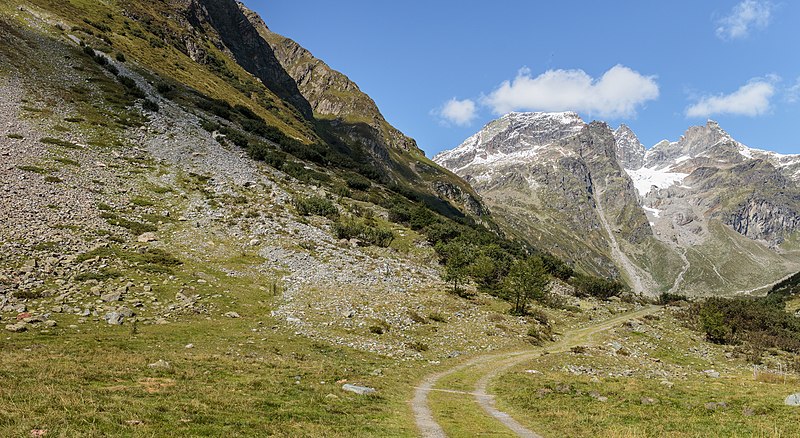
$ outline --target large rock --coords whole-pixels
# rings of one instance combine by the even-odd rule
[[[800,393],[795,393],[786,397],[784,404],[788,406],[791,406],[795,407],[800,406]]]
[[[14,324],[9,324],[5,326],[6,330],[12,332],[16,333],[23,332],[27,330],[27,327],[25,323],[18,323]]]
[[[137,241],[141,243],[146,243],[151,242],[159,240],[158,239],[155,233],[151,232],[145,232],[137,237]]]
[[[346,391],[353,392],[360,395],[367,395],[376,393],[377,391],[373,388],[348,384],[343,384],[342,389]]]
[[[120,301],[121,299],[122,294],[118,291],[114,292],[112,292],[105,294],[101,296],[101,300],[105,302],[113,302]]]

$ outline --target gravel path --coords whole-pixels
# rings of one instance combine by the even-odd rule
[[[499,410],[496,406],[494,396],[488,393],[488,385],[495,377],[519,364],[536,357],[545,352],[554,353],[566,351],[574,346],[588,343],[594,335],[610,329],[626,321],[654,313],[661,308],[657,306],[651,306],[612,317],[600,323],[567,332],[562,340],[547,347],[527,350],[480,356],[444,371],[428,376],[416,389],[411,404],[418,430],[424,438],[439,438],[448,436],[436,420],[427,398],[431,391],[451,392],[459,394],[464,392],[436,388],[437,382],[443,378],[466,369],[474,369],[473,375],[479,377],[471,394],[484,411],[520,437],[531,438],[540,438],[541,436],[523,426],[507,413]]]

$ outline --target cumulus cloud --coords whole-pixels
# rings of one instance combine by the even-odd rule
[[[616,65],[603,74],[599,79],[594,79],[582,70],[549,70],[533,78],[530,70],[526,68],[521,69],[513,80],[504,82],[495,90],[483,99],[483,103],[491,107],[496,114],[504,114],[511,111],[575,111],[606,118],[634,117],[638,107],[650,100],[656,99],[659,95],[659,88],[654,76],[645,76],[625,66]]]
[[[752,29],[762,29],[768,26],[773,10],[773,5],[768,2],[756,0],[745,0],[735,6],[729,15],[719,20],[716,33],[719,38],[726,40],[742,39],[748,37]]]
[[[752,117],[764,114],[770,109],[770,100],[775,93],[776,76],[765,79],[754,79],[730,94],[723,94],[701,97],[699,101],[687,108],[686,113],[687,117],[706,117],[717,114],[739,115]]]
[[[468,126],[477,117],[477,107],[475,102],[470,99],[459,100],[455,98],[453,98],[444,103],[442,107],[434,112],[434,114],[439,116],[445,123],[451,123],[460,126]]]

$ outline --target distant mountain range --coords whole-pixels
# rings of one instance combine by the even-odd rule
[[[575,112],[556,113],[511,113],[490,123],[453,150],[442,152],[433,160],[468,180],[478,191],[506,232],[574,262],[576,267],[587,272],[621,277],[636,291],[649,294],[663,292],[707,294],[751,293],[800,269],[800,155],[786,155],[750,148],[733,139],[715,122],[689,128],[677,142],[662,141],[647,150],[629,127],[622,125],[615,130],[601,122],[585,123]]]

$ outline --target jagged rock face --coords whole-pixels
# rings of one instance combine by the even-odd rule
[[[189,21],[199,29],[205,23],[212,25],[221,38],[223,43],[240,66],[261,80],[263,84],[283,99],[289,102],[307,119],[312,119],[312,110],[308,102],[299,91],[295,82],[284,69],[276,57],[271,47],[261,37],[256,29],[241,11],[234,0],[192,0],[188,9]]]
[[[438,155],[433,159],[452,170],[472,183],[495,213],[502,211],[505,216],[509,231],[564,258],[572,259],[576,253],[587,255],[585,260],[574,260],[579,264],[586,263],[589,270],[615,276],[620,273],[606,254],[610,251],[600,214],[604,213],[615,232],[627,242],[639,242],[651,235],[647,218],[641,210],[626,208],[637,200],[630,179],[616,160],[616,142],[612,131],[603,123],[586,124],[576,113],[563,113],[512,113],[492,122],[457,148]],[[598,202],[605,208],[598,210]]]
[[[581,131],[586,124],[576,113],[511,113],[490,123],[479,132],[454,149],[440,153],[433,160],[449,169],[474,176],[474,172],[464,172],[469,168],[480,169],[500,166],[543,153],[548,153],[544,148],[558,141],[575,135]]]
[[[616,147],[616,155],[624,169],[640,169],[644,164],[644,157],[646,152],[645,148],[636,135],[627,125],[622,124],[614,132]]]
[[[726,223],[730,224],[737,232],[752,239],[767,240],[774,246],[783,242],[785,236],[796,230],[800,229],[800,212],[785,204],[777,205],[766,199],[749,199],[743,203],[727,218]]]
[[[303,97],[309,104],[315,117],[346,143],[358,145],[366,150],[388,177],[399,183],[408,183],[416,189],[421,188],[457,206],[465,212],[479,218],[490,214],[477,195],[464,181],[426,159],[414,140],[406,136],[387,122],[372,99],[345,75],[333,69],[294,41],[271,31],[261,18],[239,2],[238,8],[261,37],[270,47],[282,67],[294,81]],[[443,211],[452,207],[440,204],[437,208]]]
[[[766,281],[791,269],[800,269],[800,265],[781,255],[780,244],[798,232],[798,171],[800,158],[751,149],[735,141],[715,122],[691,128],[676,142],[663,141],[647,151],[630,128],[622,125],[612,132],[603,122],[584,123],[576,113],[512,113],[490,123],[458,147],[437,156],[435,160],[471,182],[508,232],[574,262],[581,269],[604,275],[622,275],[634,289],[705,293],[715,287],[724,287],[726,291],[747,290],[757,281]],[[709,282],[708,275],[719,278]]]
[[[779,155],[771,152],[752,149],[736,141],[714,121],[710,121],[704,126],[691,127],[677,142],[662,141],[646,152],[644,166],[637,168],[633,166],[626,168],[634,181],[645,208],[651,215],[651,221],[659,228],[666,223],[670,225],[667,231],[679,243],[686,245],[698,243],[698,238],[707,236],[709,219],[717,219],[748,238],[765,242],[771,247],[779,246],[789,235],[799,230],[796,220],[786,220],[783,216],[798,211],[797,195],[800,188],[793,177],[795,168],[800,162],[800,157]],[[679,224],[687,217],[694,217],[688,229]],[[758,213],[753,217],[751,205],[759,205]],[[618,148],[618,158],[623,161]]]
[[[239,2],[239,7],[264,40],[269,44],[283,68],[295,81],[300,91],[310,104],[316,116],[327,118],[335,118],[347,122],[357,122],[369,125],[375,132],[370,136],[377,136],[385,142],[387,147],[418,151],[415,141],[407,137],[387,123],[372,99],[360,90],[358,86],[343,74],[330,68],[327,64],[313,56],[309,51],[290,39],[271,31],[258,15]]]

